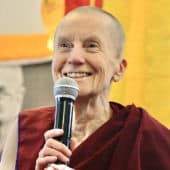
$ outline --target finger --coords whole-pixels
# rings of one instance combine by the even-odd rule
[[[57,161],[57,157],[53,156],[46,156],[48,157],[45,157],[41,158],[43,157],[38,157],[38,159],[36,161],[36,165],[35,170],[39,170],[43,169],[49,165],[47,164],[53,163]]]
[[[61,152],[68,157],[70,157],[72,153],[70,149],[65,145],[64,144],[53,139],[49,139],[46,141],[45,148],[52,148],[60,152]]]
[[[57,170],[75,170],[71,168],[65,165],[60,164],[62,165],[51,164],[50,167],[55,168]]]
[[[63,135],[64,131],[63,133],[63,129],[53,129],[46,131],[44,134],[45,141],[46,140],[50,138],[52,138]]]
[[[64,163],[68,163],[69,161],[69,157],[65,156],[63,153],[51,148],[47,148],[42,150],[41,151],[39,154],[40,159],[41,158],[51,156],[55,156],[56,158]]]
[[[48,167],[43,170],[59,170],[57,169],[52,167]]]
[[[51,167],[51,166],[48,167],[43,170],[59,170],[59,169]]]

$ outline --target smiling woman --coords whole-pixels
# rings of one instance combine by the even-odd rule
[[[107,13],[101,13],[104,15],[94,15],[98,12],[94,12],[93,20],[89,20],[91,13],[87,10],[82,11],[77,10],[77,13],[74,12],[65,17],[65,20],[59,25],[55,35],[54,47],[54,59],[52,71],[53,71],[53,77],[54,81],[63,76],[63,75],[68,76],[75,79],[79,84],[81,90],[79,96],[85,95],[85,91],[82,90],[86,88],[86,92],[95,94],[107,89],[108,91],[104,91],[104,93],[108,94],[110,89],[108,89],[111,81],[119,81],[126,67],[126,61],[121,54],[122,47],[124,43],[124,35],[119,22],[115,18],[111,16]],[[103,25],[101,25],[101,19],[103,19]],[[97,82],[101,82],[100,84]]]
[[[19,125],[18,131],[14,128],[14,132],[9,137],[3,153],[1,165],[8,165],[15,166],[19,169],[33,169],[40,170],[48,168],[54,168],[53,164],[57,161],[77,170],[92,170],[96,169],[101,170],[105,169],[110,170],[114,169],[131,170],[140,170],[151,169],[158,170],[162,169],[166,170],[170,169],[169,159],[170,133],[169,129],[164,126],[153,118],[142,108],[137,107],[133,104],[126,106],[113,102],[108,102],[111,84],[120,80],[124,74],[127,64],[126,60],[122,54],[124,39],[122,35],[123,30],[117,19],[101,9],[87,6],[74,9],[65,16],[56,31],[54,43],[54,54],[52,64],[52,71],[54,83],[60,78],[66,76],[70,77],[76,81],[80,90],[74,104],[73,121],[72,136],[68,147],[58,140],[63,134],[63,129],[59,129],[53,128],[55,112],[55,109],[59,109],[56,105],[56,108],[48,106],[24,111],[19,114],[18,120],[15,124],[15,128]],[[11,139],[18,141],[18,147],[14,143],[12,151],[9,147]]]

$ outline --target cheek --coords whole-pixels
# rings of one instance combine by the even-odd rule
[[[61,71],[62,67],[64,67],[65,61],[64,57],[61,57],[57,56],[59,57],[54,57],[52,64],[52,67],[53,71],[57,73]]]
[[[109,62],[105,62],[102,64],[101,71],[101,77],[102,75],[101,79],[102,77],[101,81],[103,81],[103,83],[108,85],[109,84],[111,83],[112,79],[113,76],[117,69],[115,65],[112,61],[107,61]]]
[[[53,81],[55,82],[61,75],[60,70],[62,69],[62,65],[63,65],[61,61],[55,58],[54,58],[52,62],[51,72],[52,72]]]
[[[103,86],[105,87],[110,81],[110,73],[108,71],[108,64],[107,66],[105,62],[101,62],[100,65],[99,63],[97,68],[96,66],[97,72],[96,76],[97,75],[95,78],[95,80],[94,84],[100,89],[102,88],[103,90]]]

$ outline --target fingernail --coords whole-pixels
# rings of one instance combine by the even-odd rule
[[[64,132],[64,130],[62,129],[60,129],[60,133],[63,134]]]
[[[53,156],[52,158],[55,162],[58,158],[56,156]]]

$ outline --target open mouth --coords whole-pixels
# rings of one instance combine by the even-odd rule
[[[80,78],[87,77],[92,75],[92,73],[86,72],[67,72],[69,73],[64,73],[64,76],[72,78]]]

